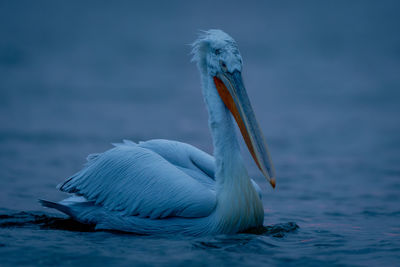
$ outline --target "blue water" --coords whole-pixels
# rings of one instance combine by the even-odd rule
[[[85,3],[81,1],[1,1],[0,6],[0,265],[99,265],[234,265],[331,266],[400,265],[400,65],[399,4],[395,1],[336,1],[268,2],[262,1],[230,2],[199,1],[195,3],[173,1],[141,3],[123,2],[113,5],[100,1]],[[81,168],[88,154],[103,151],[122,139],[141,140],[164,138],[187,142],[211,153],[212,148],[197,70],[190,60],[190,43],[195,39],[197,29],[221,28],[233,36],[238,43],[244,60],[244,80],[258,120],[265,134],[277,172],[277,187],[275,191],[264,181],[243,144],[243,152],[250,174],[262,187],[265,212],[264,232],[196,238],[173,236],[142,236],[113,232],[97,232],[69,220],[61,214],[40,207],[36,199],[59,200],[66,196],[55,189],[57,184]]]

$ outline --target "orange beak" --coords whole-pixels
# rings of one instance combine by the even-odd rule
[[[220,96],[223,101],[232,114],[236,121],[247,146],[256,164],[265,177],[274,189],[276,184],[275,170],[268,151],[267,145],[256,119],[244,86],[240,71],[235,71],[232,73],[218,73],[214,78],[214,82]]]

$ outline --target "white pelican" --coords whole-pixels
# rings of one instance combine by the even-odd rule
[[[57,187],[62,191],[74,195],[58,203],[41,200],[42,205],[60,210],[79,222],[95,225],[96,229],[118,230],[144,234],[164,234],[179,233],[191,235],[220,234],[228,234],[240,232],[250,228],[262,226],[264,215],[259,186],[250,179],[241,156],[232,117],[236,120],[242,135],[255,162],[270,184],[275,188],[275,173],[264,138],[257,123],[241,77],[242,59],[236,43],[229,35],[220,30],[209,30],[200,35],[192,45],[193,61],[196,62],[201,75],[203,95],[208,108],[209,122],[214,148],[214,157],[188,144],[166,140],[153,140],[137,143],[126,141],[103,153],[89,155],[87,163],[83,169],[69,178]]]

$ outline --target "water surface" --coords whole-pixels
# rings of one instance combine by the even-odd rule
[[[400,126],[399,122],[400,66],[399,4],[395,1],[350,1],[266,2],[259,1],[219,3],[211,2],[192,3],[172,1],[142,4],[123,2],[111,6],[100,1],[95,3],[40,1],[2,1],[0,8],[0,265],[165,265],[169,264],[186,265],[293,265],[329,266],[398,265],[400,261]],[[59,200],[66,196],[55,189],[57,184],[81,168],[87,155],[111,148],[110,143],[128,139],[136,141],[158,138],[172,139],[190,143],[210,153],[212,149],[198,73],[190,58],[188,44],[195,39],[198,29],[221,28],[233,36],[238,43],[244,60],[244,80],[258,120],[265,134],[277,172],[277,188],[273,191],[262,178],[243,144],[243,152],[250,174],[262,186],[266,228],[263,233],[193,238],[174,236],[142,236],[112,232],[97,232],[69,220],[61,214],[39,207],[37,199]]]

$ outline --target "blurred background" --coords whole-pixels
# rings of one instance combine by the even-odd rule
[[[273,191],[262,178],[244,146],[243,150],[251,176],[260,183],[264,192],[265,224],[293,221],[313,240],[320,240],[322,231],[341,233],[343,237],[324,236],[326,243],[339,242],[338,246],[350,251],[361,245],[371,257],[355,253],[366,262],[398,260],[400,230],[399,226],[400,208],[400,102],[400,3],[395,1],[118,1],[113,3],[104,1],[0,1],[0,209],[20,211],[43,210],[37,203],[38,198],[58,200],[65,196],[54,187],[82,167],[88,154],[111,149],[110,143],[128,139],[136,141],[158,138],[172,139],[190,143],[212,154],[212,145],[207,123],[207,113],[202,99],[199,75],[195,65],[190,62],[190,47],[200,30],[215,28],[224,30],[237,41],[244,61],[243,75],[249,96],[267,140],[277,173],[277,188]],[[326,257],[332,254],[326,249]]]

